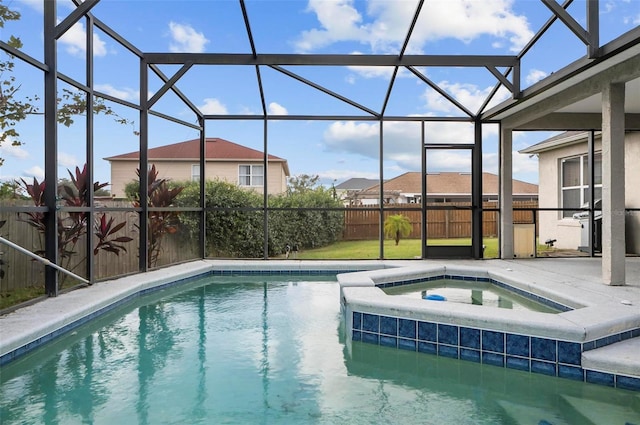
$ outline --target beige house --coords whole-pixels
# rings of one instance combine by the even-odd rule
[[[429,173],[426,177],[426,184],[427,202],[445,202],[470,201],[471,195],[471,173],[441,172],[439,173]],[[422,197],[421,172],[408,172],[384,182],[384,204],[396,204],[421,203]],[[370,187],[350,194],[349,201],[351,205],[379,205],[380,184],[375,184]],[[513,180],[513,199],[530,201],[538,199],[538,186],[530,183]],[[484,172],[483,177],[483,201],[498,201],[498,175]]]
[[[241,187],[262,192],[264,185],[264,153],[220,138],[207,138],[205,149],[206,156],[205,167],[205,176],[208,180],[219,179],[235,184]],[[178,181],[200,180],[200,168],[199,164],[200,140],[196,139],[148,149],[148,160],[149,166],[155,165],[160,177]],[[113,197],[120,198],[125,197],[124,189],[126,184],[137,179],[136,171],[139,167],[139,151],[104,158],[110,162],[111,172],[111,192]],[[267,168],[267,184],[269,194],[278,194],[286,191],[287,179],[290,175],[288,164],[285,159],[272,155],[268,155]]]
[[[520,153],[538,156],[539,168],[539,184],[540,188],[539,203],[540,208],[576,208],[587,207],[590,198],[589,187],[588,154],[587,133],[583,131],[570,131],[550,138],[520,151]],[[588,248],[588,219],[578,211],[541,211],[539,217],[539,230],[540,240],[556,239],[555,246],[564,249]],[[640,179],[640,132],[630,132],[625,133],[625,208],[640,208],[640,190],[638,186]],[[640,211],[619,212],[625,215],[626,251],[632,254],[640,254]],[[598,202],[602,197],[602,154],[600,133],[596,131],[594,139],[594,197],[598,208]],[[596,220],[600,219],[602,213],[596,212],[594,216]],[[595,240],[599,236],[597,223]],[[593,244],[597,249],[597,241]]]

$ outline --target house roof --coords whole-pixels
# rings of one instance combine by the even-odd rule
[[[519,153],[528,154],[534,154],[555,149],[559,147],[566,146],[586,141],[588,133],[584,131],[566,131],[537,143],[519,151]]]
[[[447,172],[438,173],[428,174],[426,178],[428,195],[459,195],[471,193],[471,173]],[[384,183],[384,189],[385,193],[392,191],[403,193],[408,193],[417,194],[421,193],[421,172],[408,172],[389,180]],[[513,180],[513,194],[518,195],[538,195],[538,185],[517,180]],[[483,194],[498,194],[499,179],[497,175],[485,172],[483,175]],[[375,194],[379,193],[379,185],[375,185],[361,192],[363,194]]]
[[[237,144],[221,138],[207,138],[205,151],[207,160],[229,161],[241,161],[252,160],[259,161],[263,159],[263,152]],[[195,139],[173,144],[156,147],[148,150],[148,156],[149,160],[198,161],[200,154],[200,139]],[[136,151],[105,158],[106,161],[135,160],[139,159],[139,151]],[[269,154],[267,159],[270,161],[283,162],[286,174],[289,175],[288,165],[286,160],[277,156]]]
[[[379,183],[379,179],[357,178],[351,178],[335,186],[335,189],[340,190],[360,190],[368,188]]]

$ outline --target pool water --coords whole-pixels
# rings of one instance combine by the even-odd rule
[[[279,278],[253,276],[249,277],[207,277],[182,286],[148,295],[83,327],[2,368],[0,383],[0,417],[2,424],[300,424],[539,424],[640,423],[640,400],[637,393],[524,372],[361,343],[346,344],[339,302],[339,286],[332,277]],[[608,421],[600,423],[597,415],[604,414]]]
[[[549,313],[557,313],[561,311],[554,308],[495,285],[489,282],[453,280],[449,279],[441,279],[431,281],[383,288],[386,294],[397,295],[423,299],[430,302],[438,302],[439,300],[425,299],[429,297],[444,297],[446,302],[451,302],[494,307],[517,310],[525,310]]]

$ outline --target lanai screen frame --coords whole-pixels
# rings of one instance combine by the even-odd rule
[[[515,101],[522,95],[520,87],[520,59],[558,18],[585,43],[589,59],[599,54],[598,0],[587,0],[587,30],[583,28],[565,11],[572,1],[567,0],[560,6],[553,0],[541,0],[554,14],[518,55],[490,56],[448,55],[405,55],[405,51],[423,5],[424,0],[420,0],[399,55],[327,55],[261,54],[256,51],[249,19],[244,0],[239,0],[252,53],[238,54],[144,53],[90,13],[99,0],[74,1],[77,8],[56,25],[56,0],[46,0],[44,4],[44,64],[1,41],[0,48],[6,52],[42,71],[44,75],[45,155],[45,181],[57,181],[57,85],[59,80],[87,94],[87,105],[93,105],[94,98],[98,97],[140,111],[140,134],[139,139],[140,169],[146,169],[148,164],[148,120],[150,114],[200,131],[200,205],[196,208],[171,208],[176,211],[194,212],[200,214],[200,237],[198,243],[200,257],[205,259],[205,216],[207,209],[205,202],[205,129],[207,121],[226,120],[263,120],[265,178],[263,210],[265,243],[263,259],[267,259],[267,188],[268,122],[278,120],[336,120],[375,121],[380,123],[380,198],[377,210],[382,218],[385,209],[382,200],[384,183],[382,150],[384,145],[383,126],[386,121],[410,121],[422,123],[422,151],[425,147],[424,124],[431,121],[453,121],[474,123],[474,130],[472,169],[473,258],[482,258],[482,124],[500,122],[484,116],[488,105],[500,86],[507,87]],[[239,65],[255,67],[263,110],[261,115],[204,115],[174,84],[195,64],[212,66]],[[139,104],[125,101],[93,89],[93,27],[99,28],[140,59],[140,93],[148,93],[149,72],[153,72],[166,84],[150,98],[142,97]],[[362,116],[327,115],[319,116],[300,115],[268,116],[260,74],[261,67],[269,67],[353,106],[365,112]],[[394,71],[383,103],[378,111],[374,111],[297,75],[283,66],[380,66],[393,67]],[[467,116],[459,117],[423,117],[389,116],[385,112],[397,72],[401,67],[408,70],[459,108]],[[430,80],[416,68],[423,66],[483,67],[489,70],[496,78],[495,87],[477,112],[470,111]],[[86,17],[86,85],[58,72],[57,65],[56,41],[77,22]],[[86,207],[57,207],[56,202],[56,184],[45,187],[44,207],[20,207],[17,212],[36,211],[46,212],[45,257],[54,263],[58,263],[57,234],[57,217],[60,212],[86,212],[91,223],[96,212],[93,189],[90,183]],[[147,271],[147,214],[154,209],[147,206],[147,174],[140,173],[140,208],[123,208],[123,210],[138,212],[140,233],[139,272]],[[170,89],[195,113],[198,125],[151,110],[152,105]],[[93,183],[93,114],[86,114],[86,146],[87,180]],[[54,268],[46,267],[45,278],[45,293],[51,297],[58,294],[58,275]],[[91,252],[95,241],[92,232],[87,232],[87,277],[91,282],[95,281]],[[158,66],[163,64],[183,65],[174,76],[165,76]],[[384,258],[383,223],[379,223],[380,258]],[[425,257],[425,235],[422,231],[422,257]],[[426,205],[423,201],[422,210],[423,230]],[[426,200],[425,183],[422,178],[423,200]],[[426,173],[426,163],[422,160],[422,175]],[[499,67],[506,68],[506,72],[497,71]]]

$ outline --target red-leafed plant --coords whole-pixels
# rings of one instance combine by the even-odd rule
[[[147,263],[148,267],[154,267],[157,263],[159,255],[161,251],[161,244],[163,239],[166,234],[173,234],[177,232],[180,224],[179,213],[174,211],[152,211],[148,213],[148,242]],[[153,164],[148,173],[147,191],[148,201],[148,206],[156,208],[165,208],[173,205],[177,197],[185,187],[178,187],[170,188],[166,179],[158,179],[158,172]],[[133,206],[138,208],[142,206],[138,195],[134,195]],[[141,170],[137,169],[136,172],[139,178]]]
[[[126,252],[126,247],[122,243],[131,242],[132,238],[125,236],[114,237],[114,235],[126,225],[126,221],[113,225],[114,218],[112,216],[107,220],[106,214],[102,214],[101,218],[96,220],[94,227],[94,232],[99,241],[93,251],[94,255],[97,255],[101,249],[102,250],[113,253],[117,255],[122,251]]]
[[[76,252],[76,246],[81,237],[87,233],[87,221],[88,215],[84,212],[71,211],[64,214],[59,214],[57,219],[58,249],[60,265],[72,271],[82,262],[71,264]],[[98,240],[94,252],[95,256],[101,249],[119,255],[120,251],[127,251],[123,243],[131,242],[132,238],[125,236],[114,236],[126,225],[126,221],[113,226],[113,218],[107,219],[106,214],[102,214],[102,217],[93,223],[93,231]],[[58,185],[58,196],[66,207],[80,207],[85,206],[88,197],[87,170],[85,165],[82,170],[75,168],[75,175],[68,170],[70,181]],[[44,246],[44,236],[46,228],[45,213],[41,212],[18,213],[18,220],[25,222],[36,229],[39,235],[41,248]],[[32,200],[35,206],[45,206],[43,197],[46,184],[45,181],[40,182],[34,177],[31,185],[21,178],[19,184]],[[93,182],[93,190],[96,191],[108,185],[108,183]],[[44,249],[40,249],[34,252],[44,257]],[[62,282],[66,275],[61,277]]]

